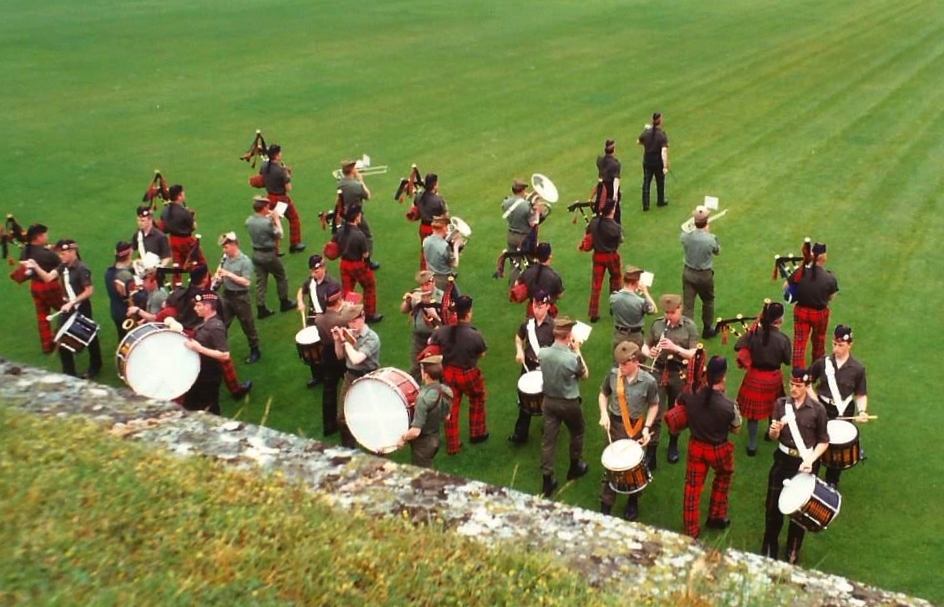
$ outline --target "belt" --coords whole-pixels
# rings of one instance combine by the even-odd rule
[[[825,310],[829,307],[827,306],[822,306],[822,307],[803,305],[799,303],[795,306],[805,308],[817,311],[821,311]]]
[[[273,252],[276,250],[275,247],[253,247],[253,250],[257,252]]]
[[[696,272],[706,272],[711,271],[714,269],[712,268],[698,269],[685,265],[686,269]]]
[[[802,458],[798,450],[790,448],[779,442],[778,447],[780,451],[786,454],[796,458]]]
[[[248,294],[248,289],[242,290],[235,290],[223,288],[223,293],[226,295],[234,295],[238,296],[239,295]]]
[[[349,368],[346,368],[345,373],[355,378],[359,378],[364,376],[370,373],[372,371],[353,370]]]
[[[644,329],[641,327],[633,327],[619,326],[615,326],[616,330],[621,332],[636,333],[641,333]]]

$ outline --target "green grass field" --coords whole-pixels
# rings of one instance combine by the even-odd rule
[[[624,169],[624,260],[655,272],[654,294],[680,291],[681,262],[677,227],[704,195],[717,195],[730,214],[712,227],[724,249],[716,263],[717,313],[754,315],[764,297],[779,298],[779,283],[770,280],[773,255],[798,251],[804,236],[826,242],[841,288],[832,319],[856,327],[855,353],[869,368],[870,411],[880,418],[861,430],[870,461],[843,476],[843,510],[829,531],[806,539],[804,565],[944,602],[937,576],[944,525],[935,507],[944,497],[940,463],[944,449],[931,433],[943,418],[933,396],[940,322],[934,312],[942,289],[933,260],[944,232],[941,167],[944,156],[944,119],[938,93],[944,74],[944,6],[925,0],[672,2],[459,1],[447,3],[366,0],[353,7],[324,2],[164,2],[96,0],[80,4],[53,0],[39,5],[5,5],[0,41],[6,162],[3,212],[51,226],[51,237],[78,239],[99,283],[94,303],[107,361],[102,381],[117,385],[111,353],[116,345],[101,279],[117,240],[129,238],[135,226],[133,212],[155,168],[186,187],[214,264],[216,235],[241,226],[250,209],[249,167],[239,161],[257,128],[284,147],[286,162],[295,167],[295,196],[310,252],[327,240],[315,216],[334,202],[333,171],[342,158],[366,153],[392,171],[367,179],[376,196],[367,209],[376,236],[383,364],[406,368],[410,329],[396,310],[401,294],[412,287],[419,241],[391,194],[411,163],[440,175],[442,194],[475,231],[461,263],[459,285],[476,299],[475,321],[491,347],[482,364],[489,388],[489,442],[437,460],[437,468],[532,492],[540,490],[537,422],[529,445],[515,449],[505,441],[516,416],[513,335],[524,309],[506,302],[506,283],[490,278],[505,236],[498,206],[514,178],[542,172],[553,179],[563,198],[543,229],[567,288],[561,312],[586,319],[590,258],[575,251],[582,231],[561,207],[586,195],[596,176],[594,162],[606,138],[615,138]],[[320,391],[305,389],[307,373],[294,352],[297,313],[261,322],[263,361],[239,372],[256,383],[248,404],[226,402],[225,413],[258,422],[270,396],[269,426],[320,437]],[[748,460],[739,436],[728,545],[756,552],[760,546],[770,443]],[[558,497],[565,502],[597,508],[603,433],[596,430],[596,391],[608,364],[611,321],[604,315],[586,349],[591,377],[582,390],[590,425],[586,453],[595,470]],[[670,207],[639,211],[637,135],[653,110],[664,112],[671,145]],[[59,361],[40,355],[28,289],[3,280],[0,354],[57,370]],[[680,531],[684,467],[661,465],[641,501],[641,522]],[[286,258],[294,291],[306,272],[305,255]],[[248,354],[242,334],[235,328],[230,337],[238,361]],[[716,339],[706,344],[710,354],[732,352]],[[733,372],[727,392],[736,394],[741,372]]]

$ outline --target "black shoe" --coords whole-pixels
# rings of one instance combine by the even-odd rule
[[[612,505],[601,503],[601,514],[607,515],[611,515],[612,513]]]
[[[252,381],[245,381],[236,392],[232,393],[233,400],[239,400],[249,394],[253,386]]]
[[[717,332],[714,327],[705,327],[702,333],[702,339],[710,339],[716,336]]]
[[[313,378],[309,380],[308,379],[307,386],[309,388],[313,388],[317,386],[322,382],[321,378]]]
[[[486,442],[491,435],[487,432],[482,435],[474,437],[470,437],[470,444],[478,444]]]
[[[624,516],[625,520],[630,521],[635,521],[638,517],[638,502],[631,497],[628,502],[624,511]]]
[[[705,525],[707,527],[713,529],[723,530],[730,526],[731,522],[730,518],[708,518]]]
[[[281,302],[280,307],[280,312],[286,312],[291,311],[297,309],[297,306],[296,302],[286,299]]]
[[[644,204],[646,205],[643,205],[643,209],[641,209],[645,212],[647,212],[650,210],[650,206],[648,204]]]
[[[365,321],[369,324],[373,324],[378,323],[382,321],[384,317],[382,314],[375,314],[366,317]]]
[[[305,250],[306,246],[304,243],[298,243],[298,244],[290,246],[289,250],[291,254],[292,253],[297,253],[301,252]]]
[[[261,351],[257,348],[252,348],[249,357],[244,361],[248,364],[252,364],[258,361],[261,357]]]
[[[677,444],[669,444],[667,455],[667,459],[668,463],[673,464],[678,463],[679,459],[680,459]]]
[[[337,433],[338,429],[337,425],[325,425],[323,432],[323,437],[327,437]]]
[[[260,320],[273,316],[275,312],[267,308],[259,308],[257,315],[257,319]]]
[[[764,543],[761,550],[761,555],[775,560],[778,558],[779,546],[777,543],[767,544],[769,543]]]
[[[369,268],[372,270],[376,270],[380,269],[381,265],[379,262],[371,261],[369,263]]]
[[[89,369],[82,375],[82,379],[90,380],[98,376],[100,372],[100,369]]]
[[[648,470],[651,472],[655,471],[657,467],[657,445],[648,445],[646,451],[646,462]]]
[[[553,476],[543,476],[543,482],[542,495],[546,498],[550,498],[558,486],[558,482],[554,478]]]
[[[577,460],[572,462],[567,474],[567,480],[575,480],[587,474],[589,466],[586,462]]]
[[[658,207],[663,207],[668,206],[670,200],[666,199],[664,201],[656,203]]]
[[[525,436],[523,437],[516,434],[513,434],[508,437],[507,441],[516,444],[524,444],[528,442],[528,437]]]
[[[752,449],[751,448],[747,448],[746,452],[748,457],[755,457],[757,453],[757,449],[756,448]]]
[[[598,316],[594,316],[590,317],[590,322],[593,323],[597,323],[600,319],[600,317]]]

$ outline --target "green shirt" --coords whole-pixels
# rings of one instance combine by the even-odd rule
[[[645,298],[634,292],[623,289],[612,294],[609,299],[612,314],[615,326],[619,327],[636,328],[642,328],[645,315],[654,311],[653,307],[649,303]]]
[[[649,406],[659,404],[658,382],[648,373],[640,369],[631,382],[627,377],[623,377],[624,386],[628,409],[631,419],[638,419],[646,416]],[[612,368],[601,385],[601,391],[608,399],[607,409],[610,414],[618,417],[622,415],[617,395],[617,384],[618,368]]]
[[[580,396],[579,379],[585,374],[585,368],[581,358],[569,348],[555,342],[551,347],[541,348],[539,352],[540,369],[542,374],[544,392],[547,397],[562,399],[575,399]]]
[[[422,387],[416,400],[413,420],[410,427],[421,428],[421,436],[439,433],[443,421],[451,408],[453,400],[452,390],[447,386],[438,382],[433,382]]]
[[[720,253],[720,246],[715,235],[701,229],[697,229],[689,233],[683,233],[680,238],[684,250],[685,258],[684,262],[687,267],[697,270],[706,270],[712,268],[713,256]]]
[[[225,256],[222,264],[223,269],[240,277],[247,278],[251,281],[253,274],[253,265],[249,257],[240,251],[236,256],[232,258]],[[236,284],[233,280],[227,277],[223,279],[223,288],[230,291],[248,291],[249,285],[244,286]]]
[[[669,329],[666,333],[667,338],[684,349],[694,348],[699,343],[699,333],[696,324],[688,317],[682,316],[679,324]],[[653,323],[646,338],[646,343],[651,349],[659,342],[666,325],[664,316]],[[662,351],[658,360],[658,365],[664,366],[670,352]],[[673,359],[678,365],[686,363],[673,354]]]
[[[353,348],[367,356],[360,364],[354,365],[348,360],[347,364],[347,368],[353,371],[363,372],[367,373],[378,369],[380,365],[380,349],[381,343],[378,334],[365,325],[363,332],[356,336],[356,342]]]
[[[532,213],[532,209],[530,203],[522,197],[518,196],[512,196],[505,199],[502,204],[502,212],[508,212],[517,202],[517,206],[507,215],[506,220],[508,224],[508,230],[514,232],[521,234],[529,234],[531,229],[530,221]]]
[[[276,240],[281,234],[281,230],[276,230],[274,223],[270,218],[253,214],[248,217],[245,224],[249,233],[253,249],[274,249],[276,246]]]

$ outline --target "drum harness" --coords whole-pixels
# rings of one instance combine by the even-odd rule
[[[852,393],[847,399],[843,400],[836,381],[836,370],[833,365],[831,358],[827,355],[825,358],[825,372],[829,389],[832,397],[833,403],[837,408],[839,417],[844,416],[847,408],[853,398]]]

